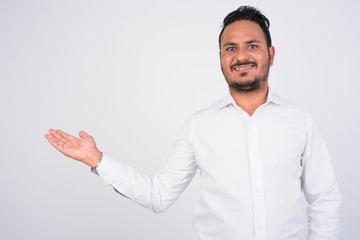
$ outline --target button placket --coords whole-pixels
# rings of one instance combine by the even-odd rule
[[[247,120],[247,128],[249,163],[250,169],[251,186],[253,199],[254,216],[255,236],[255,240],[267,240],[266,231],[266,215],[265,202],[263,180],[261,159],[260,150],[260,141],[259,136],[258,123],[257,119],[253,116]]]

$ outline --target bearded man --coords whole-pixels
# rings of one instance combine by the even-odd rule
[[[269,29],[269,20],[257,9],[247,6],[243,6],[225,16],[223,28],[219,36],[220,58],[221,68],[229,87],[229,92],[225,97],[191,116],[181,131],[175,143],[173,152],[165,168],[151,178],[139,173],[132,168],[117,161],[97,149],[94,139],[81,130],[79,139],[60,130],[49,129],[50,133],[45,135],[50,143],[65,155],[88,164],[103,180],[115,188],[117,192],[158,213],[163,211],[173,204],[199,170],[204,188],[194,214],[194,224],[201,240],[288,240],[299,239],[304,228],[308,228],[308,240],[338,240],[340,195],[329,155],[323,139],[313,118],[308,112],[284,100],[270,89],[268,82],[269,69],[273,64],[275,49],[272,45]],[[308,203],[306,213],[302,203],[304,195]]]

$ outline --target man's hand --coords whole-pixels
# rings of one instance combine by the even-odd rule
[[[89,135],[85,132],[80,130],[79,134],[80,138],[75,137],[60,130],[49,129],[50,134],[45,134],[45,136],[48,140],[51,145],[52,145],[58,150],[65,155],[69,157],[82,162],[88,165],[92,168],[96,166],[98,162],[101,157],[102,153],[97,149],[96,144],[92,136]]]

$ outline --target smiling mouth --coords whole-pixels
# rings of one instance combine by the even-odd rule
[[[240,72],[248,71],[254,67],[254,65],[252,64],[245,64],[247,65],[236,66],[232,68],[234,70]]]

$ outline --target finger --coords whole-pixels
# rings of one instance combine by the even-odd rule
[[[75,137],[67,133],[60,130],[57,130],[55,131],[59,134],[63,137],[69,140],[74,139],[72,138],[76,138]]]
[[[49,139],[53,137],[52,135],[47,133],[48,134],[43,135],[45,136],[45,138]]]
[[[49,129],[50,134],[54,137],[52,138],[62,138],[60,134],[59,136],[59,132],[58,134],[57,131],[53,129]]]
[[[61,140],[65,138],[60,134],[59,135],[58,130],[50,129],[49,131],[52,135],[54,138],[55,139]]]
[[[45,133],[45,138],[47,138],[48,140],[57,141],[55,142],[61,141],[52,134],[47,133],[46,135]]]
[[[55,143],[60,145],[64,145],[65,141],[62,140],[54,137],[53,135],[49,134],[45,134],[45,136],[48,140],[50,143]]]
[[[57,132],[53,129],[49,129],[49,133],[53,135]]]
[[[52,138],[54,137],[50,135],[49,139],[47,136],[47,138],[49,143],[57,149],[57,150],[62,151],[63,149],[63,144],[60,143],[60,141],[54,138]]]
[[[90,135],[83,131],[81,131],[80,130],[79,135],[82,139],[90,136]]]

